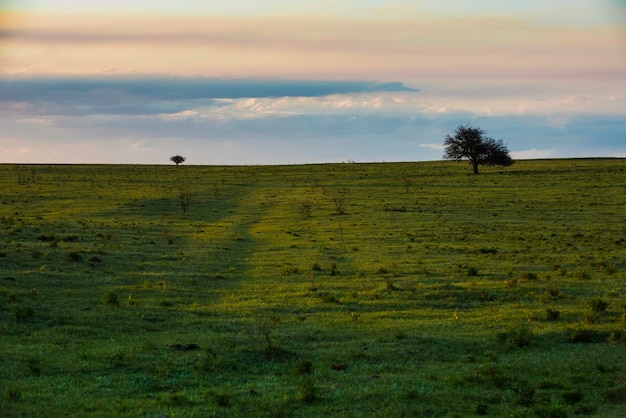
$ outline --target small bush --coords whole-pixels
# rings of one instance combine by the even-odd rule
[[[566,392],[562,394],[563,399],[567,404],[572,405],[580,402],[584,399],[584,395],[582,392],[578,391],[569,391],[571,392]]]
[[[28,307],[20,306],[15,309],[15,316],[16,320],[26,320],[31,318],[34,317],[35,313],[34,309],[32,307]]]
[[[560,316],[560,311],[554,309],[548,308],[546,310],[546,319],[549,321],[555,321],[559,320]]]
[[[611,331],[610,330],[607,340],[608,342],[613,344],[626,342],[626,330],[622,329],[615,329]]]
[[[604,392],[604,399],[608,402],[618,404],[626,403],[626,385],[619,386],[608,389]]]
[[[595,330],[587,328],[582,328],[576,330],[570,340],[571,343],[599,343],[606,342],[608,336],[607,333],[602,332]]]
[[[525,272],[521,274],[520,274],[518,278],[519,280],[528,281],[533,281],[538,279],[538,275],[536,273],[530,272]]]
[[[529,407],[532,404],[534,396],[536,392],[535,388],[524,385],[516,390],[517,403],[521,406]]]
[[[476,415],[483,416],[488,415],[488,405],[485,403],[480,403],[475,406],[475,411]]]
[[[562,297],[560,290],[554,287],[550,287],[545,290],[545,295],[550,298],[559,298],[561,295]]]
[[[398,290],[398,288],[393,282],[390,278],[386,277],[382,279],[384,280],[385,288],[387,291],[391,291]]]
[[[22,398],[22,392],[15,388],[10,388],[6,390],[5,396],[8,401],[14,403],[20,401]]]
[[[542,406],[534,409],[534,413],[533,416],[539,418],[568,418],[568,414],[566,410],[560,407],[554,406]]]
[[[339,271],[336,263],[333,263],[331,267],[330,274],[332,276],[339,276],[341,273]]]
[[[26,360],[26,366],[28,370],[29,373],[34,376],[39,376],[41,373],[41,361],[40,359],[35,357],[31,357]]]
[[[294,365],[294,374],[299,375],[304,375],[313,373],[313,363],[309,360],[301,360]]]
[[[191,403],[189,399],[184,395],[179,393],[174,392],[170,394],[167,400],[168,405],[173,406],[183,406]]]
[[[314,271],[318,271],[316,272],[322,271],[322,267],[318,263],[314,263],[311,268],[313,272]]]
[[[315,402],[318,398],[318,390],[314,383],[313,379],[309,378],[303,378],[300,384],[300,393],[299,395],[302,402],[309,404]]]
[[[78,262],[82,260],[82,255],[78,252],[74,252],[76,251],[68,253],[68,257],[71,261],[76,262]]]
[[[339,303],[339,299],[334,295],[330,293],[324,293],[320,295],[323,303]]]
[[[264,343],[265,349],[267,352],[271,352],[279,348],[275,343],[274,338],[274,333],[278,327],[280,322],[280,318],[276,316],[258,317],[255,325],[255,329],[256,333],[260,340]]]
[[[118,306],[119,304],[118,296],[116,292],[112,290],[110,290],[104,294],[102,300],[104,305],[111,306]]]
[[[79,240],[78,236],[74,235],[65,235],[60,238],[60,241],[65,242],[78,242]]]
[[[589,305],[593,313],[604,313],[606,312],[609,305],[609,303],[604,300],[600,298],[595,298],[591,300],[590,299]]]
[[[284,276],[288,276],[294,274],[299,274],[300,272],[298,268],[298,267],[293,266],[286,264],[282,266],[281,273]]]
[[[41,234],[37,237],[38,241],[45,242],[52,242],[56,239],[54,235],[42,234]]]
[[[218,406],[223,407],[227,407],[230,405],[231,399],[231,395],[226,393],[218,393],[213,396],[213,399]]]
[[[467,270],[467,276],[470,277],[475,277],[479,275],[478,269],[474,267],[469,267]]]
[[[499,333],[497,337],[500,342],[505,344],[507,347],[512,348],[516,347],[521,348],[530,345],[531,341],[533,337],[532,329],[527,326],[523,326],[506,332]]]

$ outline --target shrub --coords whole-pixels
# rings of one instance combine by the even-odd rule
[[[555,406],[542,406],[534,409],[534,413],[533,416],[539,418],[567,418],[568,414],[566,410],[562,408]]]
[[[502,332],[497,335],[498,339],[501,343],[504,343],[507,347],[512,348],[516,347],[521,348],[530,345],[533,336],[532,329],[527,326],[522,326],[506,332]]]
[[[528,385],[523,385],[516,390],[517,403],[522,406],[529,407],[532,403],[536,390],[535,388],[527,386]]]
[[[582,392],[578,391],[569,391],[571,392],[566,392],[562,394],[563,399],[567,404],[572,405],[580,402],[584,399],[584,395]]]
[[[336,197],[332,199],[335,206],[335,214],[338,215],[344,215],[346,214],[345,203],[345,199],[342,197]]]
[[[545,295],[548,297],[553,298],[557,298],[561,296],[561,294],[560,290],[554,287],[550,287],[545,290]]]
[[[294,365],[294,374],[298,375],[302,375],[309,374],[313,373],[313,363],[309,360],[301,360]]]
[[[611,331],[610,330],[607,340],[610,343],[622,343],[626,342],[626,331],[622,329],[615,329]]]
[[[548,308],[546,310],[546,319],[549,321],[555,321],[559,319],[560,317],[560,311],[554,309]]]
[[[309,378],[303,378],[300,384],[300,398],[302,402],[309,404],[315,402],[318,398],[318,392],[317,388],[314,383],[313,379]]]
[[[604,392],[604,399],[608,402],[618,404],[626,403],[626,385],[619,386],[608,389]]]
[[[334,295],[330,293],[322,293],[321,296],[322,302],[327,303],[339,303],[339,299]]]
[[[269,316],[265,317],[257,318],[256,327],[256,332],[259,337],[264,343],[266,351],[270,352],[278,348],[277,347],[274,342],[273,337],[274,332],[277,328],[280,322],[280,318],[276,316]]]
[[[314,263],[311,268],[313,272],[314,271],[322,271],[322,267],[318,263]]]
[[[300,272],[298,268],[298,267],[293,266],[286,264],[282,266],[281,273],[284,276],[288,276],[294,274],[299,274]]]
[[[467,270],[467,276],[472,277],[478,276],[479,274],[478,269],[474,267],[469,267]]]
[[[170,394],[167,400],[168,405],[173,406],[182,406],[186,405],[190,403],[190,401],[185,395],[175,392]]]
[[[72,261],[77,262],[82,260],[82,255],[78,252],[74,252],[76,251],[68,253],[68,258]]]
[[[604,300],[600,298],[595,298],[591,300],[590,299],[589,305],[593,313],[604,313],[606,312],[609,305],[609,303]]]
[[[483,416],[487,415],[488,413],[488,405],[485,403],[480,403],[475,406],[475,411],[476,415]]]
[[[17,402],[21,400],[22,398],[22,392],[15,388],[10,388],[6,390],[6,394],[5,395],[9,402]]]
[[[606,341],[608,336],[607,333],[602,332],[595,330],[587,328],[582,328],[576,330],[570,340],[571,343],[601,343]]]
[[[385,289],[388,291],[393,291],[398,289],[396,285],[394,284],[390,278],[386,277],[384,277],[383,280],[385,285]]]
[[[528,281],[533,281],[538,279],[538,275],[536,273],[530,272],[525,272],[523,273],[518,276],[519,280]]]
[[[339,271],[336,263],[333,263],[331,267],[330,274],[332,276],[339,276],[341,273]]]
[[[102,300],[104,305],[111,306],[118,306],[119,304],[118,296],[116,292],[112,290],[110,290],[104,294]]]
[[[41,234],[37,237],[38,241],[45,242],[52,242],[56,239],[54,235]]]
[[[20,306],[15,309],[15,314],[16,320],[25,320],[34,317],[35,313],[34,309],[31,307],[26,307]]]
[[[216,404],[221,407],[225,407],[229,406],[231,401],[231,397],[230,394],[224,393],[217,393],[219,394],[215,394],[213,398]]]

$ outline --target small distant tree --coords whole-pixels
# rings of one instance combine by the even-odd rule
[[[469,160],[473,168],[473,174],[479,174],[478,165],[494,165],[509,166],[513,164],[507,147],[502,140],[496,140],[487,136],[481,128],[469,125],[460,125],[455,130],[453,136],[447,135],[444,142],[445,150],[444,158],[457,161],[464,160]]]
[[[178,198],[179,203],[183,212],[185,216],[190,206],[196,202],[194,194],[189,191],[183,186],[179,184],[178,189],[179,193]]]
[[[186,160],[186,158],[180,155],[175,155],[171,157],[170,160],[176,164],[176,166],[177,166],[182,163]]]

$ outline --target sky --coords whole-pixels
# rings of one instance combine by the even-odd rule
[[[0,163],[104,163],[167,164],[174,153],[187,157],[187,164],[292,164],[351,161],[362,162],[441,160],[444,137],[461,124],[473,124],[507,144],[514,158],[626,157],[626,0],[233,0],[225,2],[197,0],[0,0]]]

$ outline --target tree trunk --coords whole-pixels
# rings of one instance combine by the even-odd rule
[[[473,174],[476,175],[480,174],[479,173],[478,169],[478,165],[479,165],[477,161],[472,161],[473,170]]]

